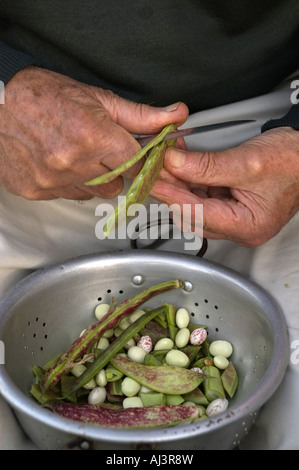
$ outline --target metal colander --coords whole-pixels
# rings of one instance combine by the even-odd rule
[[[61,449],[71,446],[74,440],[84,440],[94,449],[224,449],[233,449],[248,432],[260,408],[271,396],[282,381],[288,361],[289,348],[286,324],[279,306],[265,291],[232,270],[194,256],[169,252],[145,250],[131,250],[120,252],[111,252],[77,258],[45,268],[29,276],[12,288],[0,304],[0,338],[5,346],[5,364],[0,366],[0,392],[14,409],[22,427],[39,449]],[[33,379],[32,370],[33,364],[42,364],[58,353],[64,352],[84,328],[95,321],[94,308],[100,302],[110,303],[112,296],[121,301],[152,285],[172,279],[185,280],[185,289],[174,290],[154,298],[146,305],[155,307],[167,302],[187,308],[191,315],[191,321],[207,325],[210,340],[227,339],[234,345],[232,360],[239,374],[239,384],[237,392],[228,409],[224,412],[204,421],[173,427],[140,431],[106,429],[65,419],[43,408],[31,398],[29,392]]]

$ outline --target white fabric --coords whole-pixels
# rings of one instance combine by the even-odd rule
[[[108,201],[96,199],[83,203],[64,200],[41,202],[31,202],[11,195],[0,189],[0,295],[4,295],[6,290],[18,280],[37,268],[76,256],[96,252],[118,249],[126,249],[130,248],[128,240],[98,240],[95,235],[95,226],[98,220],[94,212],[98,205]],[[299,249],[298,235],[299,231],[299,213],[277,236],[264,245],[253,249],[243,248],[227,241],[210,241],[206,258],[232,268],[251,278],[267,289],[277,300],[281,306],[287,321],[291,344],[299,338],[299,320],[298,316],[299,292],[299,265],[298,261]],[[219,150],[235,146],[260,132],[261,125],[267,120],[284,115],[290,106],[290,79],[278,89],[267,95],[195,114],[188,119],[187,126],[211,123],[226,120],[243,118],[256,119],[255,123],[201,135],[189,137],[187,143],[190,149],[207,150]],[[257,421],[247,437],[241,445],[241,449],[299,449],[299,407],[296,393],[299,388],[299,365],[290,364],[283,383],[270,401],[262,409]],[[0,405],[0,449],[24,449],[31,448],[31,444],[21,432],[8,406],[2,401]]]

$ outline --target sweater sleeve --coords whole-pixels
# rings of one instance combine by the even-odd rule
[[[0,41],[0,80],[5,84],[19,71],[24,68],[30,65],[37,65],[37,62],[35,58],[25,53],[15,49],[5,43]]]
[[[299,104],[294,104],[290,109],[285,116],[282,117],[278,119],[274,119],[266,122],[262,127],[261,132],[264,132],[270,129],[280,127],[291,127],[297,130],[299,130]]]

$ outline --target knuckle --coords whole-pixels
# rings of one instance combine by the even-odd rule
[[[50,171],[60,172],[64,172],[70,168],[72,166],[73,162],[73,157],[70,151],[62,150],[61,151],[53,153],[54,154],[49,155],[46,161],[47,161],[47,166]],[[43,179],[43,175],[40,175],[41,182]]]
[[[188,173],[188,177],[192,178],[192,183],[199,183],[203,178],[206,182],[210,181],[212,183],[213,179],[219,175],[219,169],[216,165],[213,156],[212,152],[205,151],[200,153],[200,158],[198,157],[198,153],[193,155],[195,156],[190,159],[190,162],[188,158],[186,161],[186,167],[184,168]]]
[[[260,156],[262,155],[255,153],[250,154],[250,156],[247,156],[246,161],[245,159],[247,171],[248,176],[249,176],[256,179],[257,178],[264,174],[265,168],[265,160]]]

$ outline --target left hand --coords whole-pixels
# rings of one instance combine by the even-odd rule
[[[251,247],[261,245],[276,235],[299,210],[299,132],[289,127],[284,127],[270,130],[243,143],[237,147],[219,152],[199,152],[171,147],[167,150],[164,167],[159,179],[152,190],[151,195],[167,205],[178,204],[182,212],[184,204],[203,204],[203,236],[207,238],[231,240],[242,246]]]

